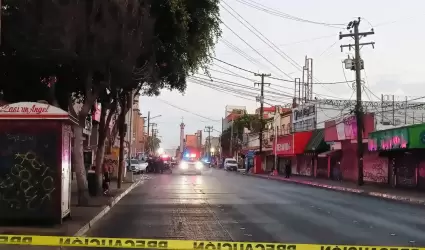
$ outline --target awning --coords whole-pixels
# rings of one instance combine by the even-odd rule
[[[336,150],[331,150],[318,154],[318,157],[326,157],[330,155],[341,151],[341,149],[334,149]]]
[[[330,149],[329,145],[324,141],[324,129],[316,129],[318,130],[314,130],[310,139],[304,150],[306,152],[311,152],[313,151],[318,152],[322,152]]]

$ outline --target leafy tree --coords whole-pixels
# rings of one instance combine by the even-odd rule
[[[147,147],[147,148],[153,152],[156,152],[160,147],[161,140],[157,137],[155,137],[149,136],[146,141]]]
[[[0,87],[4,93],[5,99],[12,102],[45,99],[51,103],[71,112],[74,116],[78,117],[79,124],[73,128],[75,137],[74,142],[73,158],[76,168],[80,204],[87,204],[87,186],[83,164],[82,145],[82,129],[95,101],[99,98],[100,93],[113,83],[120,83],[121,89],[129,89],[140,80],[135,81],[132,77],[138,77],[141,72],[136,62],[140,55],[151,50],[149,44],[153,35],[153,22],[148,13],[149,7],[148,3],[136,0],[124,1],[104,1],[100,0],[82,1],[38,1],[34,0],[22,1],[6,0],[3,15],[3,41],[1,48],[0,64],[4,73],[0,77]],[[58,80],[54,85],[46,86],[41,80],[53,76]],[[75,111],[72,104],[76,101],[82,103],[81,109]]]
[[[248,129],[250,133],[259,133],[261,126],[266,126],[264,125],[274,118],[267,119],[263,119],[262,123],[259,116],[255,114],[244,114],[233,121],[233,129],[231,128],[224,130],[221,136],[221,145],[224,152],[230,152],[230,141],[232,141],[232,150],[238,150],[243,146],[238,142],[243,142],[243,135],[246,129]],[[233,135],[232,133],[233,130]]]
[[[76,163],[77,181],[79,189],[79,201],[81,205],[87,204],[87,184],[83,167],[82,144],[82,129],[97,99],[109,112],[103,112],[101,131],[104,138],[110,113],[112,117],[115,108],[127,93],[139,88],[147,95],[159,94],[161,88],[176,89],[182,92],[186,89],[186,76],[207,63],[217,38],[220,34],[218,0],[161,0],[141,1],[137,0],[119,1],[89,0],[85,1],[29,0],[25,1],[3,0],[2,43],[0,49],[0,66],[2,70],[0,77],[0,89],[8,102],[45,100],[70,112],[78,118],[79,124],[73,128],[75,137],[74,142],[73,159]],[[76,102],[82,103],[81,109],[75,111],[72,105]],[[47,85],[44,79],[56,78],[54,84]],[[129,105],[121,105],[120,113],[127,112]],[[99,148],[104,144],[100,143]]]

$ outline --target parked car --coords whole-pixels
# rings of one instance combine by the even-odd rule
[[[145,172],[147,167],[148,167],[148,163],[140,160],[134,159],[132,159],[128,161],[127,166],[128,171],[130,171],[137,174]]]
[[[226,158],[224,161],[224,170],[229,171],[237,171],[238,167],[238,163],[237,163],[236,159],[232,158]]]

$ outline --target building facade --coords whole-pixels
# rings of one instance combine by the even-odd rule
[[[234,120],[235,120],[239,117],[244,115],[247,114],[246,107],[244,106],[227,105],[225,109],[225,115],[222,121],[222,129],[223,131],[229,128]]]

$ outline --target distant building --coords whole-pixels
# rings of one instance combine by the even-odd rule
[[[244,110],[246,114],[246,106],[229,105],[226,105],[225,110],[224,118],[225,117],[226,117],[230,114],[235,112],[235,110]]]
[[[225,111],[225,116],[222,122],[222,129],[224,130],[228,129],[233,121],[237,119],[237,118],[246,114],[247,113],[246,108],[245,106],[241,106],[227,105]]]
[[[273,107],[264,107],[263,110],[263,118],[268,119],[268,118],[272,118],[275,114],[276,110],[276,106],[271,106]],[[260,108],[258,108],[255,110],[255,114],[260,115]]]

